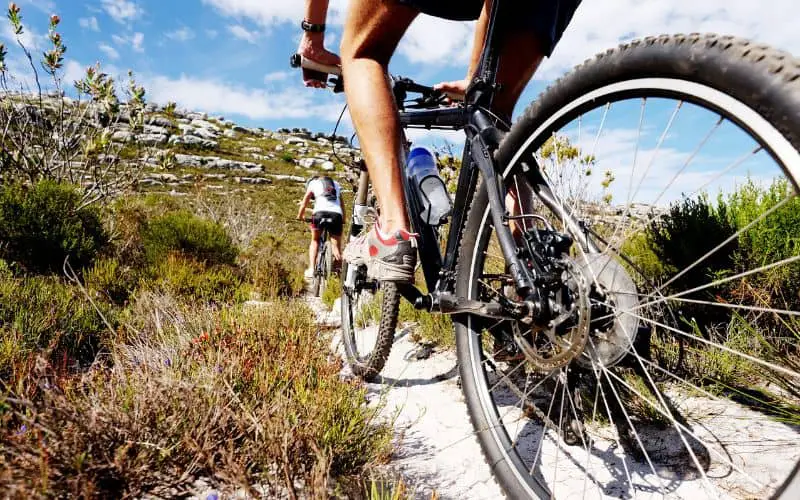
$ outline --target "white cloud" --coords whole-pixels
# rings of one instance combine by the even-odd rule
[[[203,3],[210,5],[218,10],[224,15],[231,17],[251,19],[263,26],[269,26],[285,22],[299,24],[304,14],[305,2],[297,0],[202,0]],[[335,25],[341,24],[347,4],[347,0],[331,0],[329,8],[328,24]]]
[[[286,71],[279,71],[275,72],[269,73],[264,77],[264,82],[266,83],[282,81],[286,80],[291,76],[292,72]]]
[[[768,5],[756,2],[717,0],[674,0],[667,2],[632,0],[608,0],[601,2],[583,2],[551,59],[544,63],[536,78],[552,80],[576,64],[624,41],[645,36],[671,33],[714,32],[750,38],[796,54],[800,52],[800,39],[797,35],[794,20],[800,18],[800,5],[794,0],[770,0]]]
[[[401,42],[398,51],[413,63],[458,65],[467,67],[474,30],[474,23],[468,23],[448,21],[428,16],[421,16],[414,21]]]
[[[195,37],[194,31],[190,28],[184,26],[176,30],[165,33],[165,36],[170,39],[182,42],[187,41]]]
[[[286,89],[275,92],[269,92],[263,89],[251,89],[215,80],[196,78],[184,75],[176,79],[163,76],[143,76],[142,80],[152,101],[163,103],[173,101],[188,109],[197,110],[226,115],[239,115],[254,119],[276,119],[321,117],[328,120],[331,110],[326,106],[320,106],[312,100],[311,93]]]
[[[119,54],[117,50],[110,46],[104,43],[100,43],[98,47],[106,56],[112,60],[115,60],[119,58]]]
[[[130,0],[102,0],[102,6],[106,13],[117,22],[123,24],[138,19],[144,12],[142,8],[136,3]]]
[[[113,34],[112,39],[116,45],[130,45],[132,49],[137,52],[143,52],[144,50],[143,44],[144,40],[144,34],[140,32],[136,32],[129,35],[121,35]]]
[[[38,50],[46,39],[44,35],[39,34],[32,30],[26,25],[21,35],[16,35],[13,30],[13,29],[9,23],[3,21],[2,26],[2,36],[8,40],[15,42],[18,40],[29,50]]]
[[[38,9],[43,12],[51,13],[55,10],[56,6],[54,1],[48,0],[18,0],[23,6],[30,5]]]
[[[208,29],[206,30],[206,34],[209,38],[213,39],[217,37],[218,35],[218,31],[213,29]]]
[[[583,1],[552,58],[544,63],[536,78],[551,80],[587,58],[632,38],[663,33],[718,32],[751,38],[796,53],[800,53],[800,37],[796,36],[794,20],[800,18],[800,4],[794,0],[770,0],[768,7],[757,2],[718,0],[674,0],[670,1],[607,0],[593,2]],[[412,63],[430,65],[466,65],[472,45],[472,28],[470,24],[458,24],[424,16],[413,24],[398,51]],[[215,8],[225,16],[250,19],[263,26],[269,26],[281,23],[298,23],[304,13],[304,2],[297,0],[201,0],[206,4]],[[341,25],[347,5],[347,0],[331,0],[328,24],[334,26]]]
[[[86,18],[79,18],[79,25],[84,29],[88,29],[95,32],[99,31],[99,24],[97,18],[94,16]]]
[[[256,31],[251,31],[241,25],[229,25],[227,28],[230,33],[236,38],[247,42],[252,44],[256,44],[258,39],[261,35]]]

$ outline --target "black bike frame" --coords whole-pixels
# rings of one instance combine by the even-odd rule
[[[494,162],[493,154],[506,131],[499,128],[499,120],[489,110],[498,87],[496,81],[499,58],[497,51],[504,31],[497,26],[503,2],[493,1],[486,41],[476,74],[467,91],[463,106],[432,109],[404,109],[405,91],[420,92],[427,88],[413,84],[395,89],[395,96],[400,113],[400,123],[405,128],[464,129],[466,140],[453,206],[461,208],[453,213],[444,256],[441,255],[436,231],[420,219],[421,208],[409,184],[408,176],[403,171],[404,187],[412,226],[419,235],[417,239],[423,272],[428,290],[442,292],[453,289],[456,259],[466,215],[477,181],[477,171],[484,177],[483,187],[488,193],[492,219],[503,253],[520,296],[527,297],[534,289],[534,277],[520,260],[508,223],[504,200],[505,194],[502,173]]]

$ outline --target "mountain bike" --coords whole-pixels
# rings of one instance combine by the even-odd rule
[[[327,225],[334,221],[329,218],[324,218],[320,220],[321,225],[320,234],[318,242],[318,252],[310,289],[312,296],[317,297],[321,296],[327,286],[328,278],[333,275],[333,256]],[[304,218],[304,222],[311,223],[313,218]]]
[[[363,267],[343,265],[342,334],[352,371],[368,379],[379,374],[392,347],[402,297],[421,310],[452,315],[461,384],[471,421],[495,478],[510,498],[612,497],[747,498],[800,498],[797,463],[800,459],[800,298],[793,284],[800,284],[800,202],[797,196],[800,160],[800,61],[789,54],[734,37],[696,34],[652,37],[629,42],[583,63],[550,86],[512,126],[490,112],[498,63],[494,49],[503,30],[495,24],[502,1],[493,3],[489,32],[479,68],[462,104],[452,105],[436,90],[403,78],[393,77],[393,91],[404,128],[464,130],[465,142],[454,198],[455,211],[445,229],[420,221],[420,197],[409,179],[404,186],[410,220],[417,235],[424,292],[413,285],[370,281]],[[368,174],[362,166],[353,214],[351,238],[368,228],[381,208],[371,197]],[[332,81],[335,90],[342,90],[339,76]]]

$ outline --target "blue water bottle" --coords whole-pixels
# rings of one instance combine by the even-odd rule
[[[430,150],[424,147],[414,147],[409,153],[407,163],[407,174],[410,180],[410,184],[417,197],[422,221],[432,226],[438,226],[445,223],[452,210],[452,202],[443,180],[440,178],[434,155]]]

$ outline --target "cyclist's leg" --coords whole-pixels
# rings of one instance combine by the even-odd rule
[[[312,226],[312,232],[311,241],[309,247],[309,270],[311,270],[312,274],[316,266],[317,258],[319,247],[319,241],[321,232],[320,229],[315,226]]]
[[[332,217],[333,221],[328,229],[330,238],[333,242],[332,249],[333,257],[336,262],[341,262],[342,256],[341,252],[342,246],[343,220],[343,216],[334,213]]]
[[[393,2],[377,2],[373,0],[352,0],[344,30],[341,51],[346,93],[351,115],[368,168],[373,187],[381,207],[380,223],[383,231],[390,234],[397,230],[409,230],[409,223],[406,214],[400,167],[400,126],[393,98],[387,78],[387,66],[396,46],[410,24],[418,14],[418,10]]]

